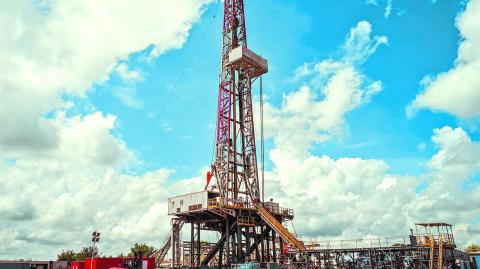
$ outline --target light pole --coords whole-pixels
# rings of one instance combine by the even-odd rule
[[[96,231],[95,230],[92,234],[92,239],[93,245],[91,255],[91,264],[90,269],[93,269],[93,261],[95,249],[95,243],[99,242],[100,238],[100,233]]]

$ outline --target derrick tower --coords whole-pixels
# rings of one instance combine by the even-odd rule
[[[216,138],[216,156],[212,171],[216,179],[222,203],[227,204],[238,203],[239,199],[255,202],[259,200],[259,186],[252,105],[252,80],[267,72],[267,61],[249,50],[247,46],[247,38],[243,0],[225,0],[224,5],[224,15],[222,39],[222,52],[218,104]]]

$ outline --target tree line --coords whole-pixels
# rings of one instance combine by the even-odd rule
[[[89,246],[87,247],[82,247],[80,251],[76,252],[73,250],[61,250],[57,257],[57,261],[83,261],[87,258],[92,257],[107,257],[99,254],[97,246]],[[130,248],[130,252],[126,255],[128,256],[134,256],[134,253],[143,253],[143,256],[149,256],[153,254],[157,249],[144,243],[136,243]],[[121,257],[125,255],[121,253],[116,256]]]
[[[94,256],[95,257],[101,256],[106,258],[106,256],[99,255],[98,248],[96,247],[90,246],[88,247],[84,247],[78,252],[71,250],[62,250],[57,256],[59,261],[83,261],[87,258]],[[141,243],[136,243],[130,248],[130,252],[126,256],[134,256],[134,253],[143,253],[143,256],[151,256],[157,249],[144,243],[140,244]],[[480,245],[473,244],[466,247],[466,253],[476,253],[480,252]],[[125,256],[122,252],[116,256],[120,257]]]

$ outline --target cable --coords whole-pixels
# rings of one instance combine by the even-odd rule
[[[188,107],[192,109],[190,109],[191,113],[184,113],[179,117],[183,119],[178,122],[184,122],[184,124],[178,130],[179,133],[183,133],[183,132],[187,126],[190,126],[190,124],[195,117],[190,116],[189,118],[185,118],[184,116],[189,115],[197,115],[197,111],[199,110],[205,99],[207,95],[205,91],[210,88],[209,85],[212,80],[212,77],[207,77],[207,78],[200,88],[201,89],[197,94],[194,100],[197,100],[196,105],[193,101]],[[166,150],[166,152],[170,152],[171,148],[177,144],[174,143],[168,143]],[[154,153],[156,153],[158,150],[160,146],[157,144],[155,147]],[[202,98],[196,98],[201,95],[201,93],[203,93]],[[173,136],[168,136],[169,139]]]
[[[292,227],[297,238],[298,236],[298,235],[296,231],[295,227],[293,223],[293,220],[290,220]]]
[[[260,114],[261,134],[261,153],[262,173],[262,201],[264,204],[265,200],[265,192],[264,167],[265,162],[264,149],[264,129],[263,116],[264,118],[263,109],[263,76],[260,76]]]
[[[201,44],[202,44],[205,37],[214,21],[216,17],[216,13],[219,5],[216,5],[212,19],[208,25],[201,38],[197,44],[192,55],[180,74],[176,82],[170,91],[167,97],[166,101],[157,114],[140,141],[137,146],[137,148],[141,147],[149,135],[153,128],[156,124],[163,112],[166,106],[170,101],[172,97],[175,90],[181,82],[186,71],[190,66]]]

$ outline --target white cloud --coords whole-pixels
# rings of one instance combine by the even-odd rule
[[[434,130],[433,141],[439,148],[438,152],[431,158],[428,165],[429,171],[425,176],[428,180],[428,187],[418,195],[414,201],[409,205],[408,214],[410,218],[418,220],[422,218],[426,221],[443,221],[456,224],[457,240],[460,244],[471,243],[480,240],[480,233],[476,232],[473,224],[480,213],[480,201],[478,197],[478,191],[480,191],[480,185],[478,181],[474,182],[470,181],[472,176],[480,173],[480,143],[472,140],[464,130],[460,128],[452,128],[447,126],[442,128]],[[465,187],[468,182],[471,182],[468,188]]]
[[[387,0],[387,4],[385,8],[384,17],[387,18],[389,17],[392,11],[392,0]]]
[[[118,87],[114,88],[112,92],[115,97],[116,97],[125,105],[132,108],[139,109],[143,108],[144,104],[142,100],[137,97],[137,93],[136,88],[130,86],[127,86],[123,87]]]
[[[169,50],[181,47],[187,38],[189,29],[199,17],[204,6],[208,1],[182,0],[184,1],[148,0],[132,5],[130,1],[49,1],[45,2],[21,0],[12,2],[1,2],[0,7],[0,26],[5,30],[0,37],[1,50],[0,56],[0,97],[0,124],[3,128],[0,134],[0,147],[11,149],[22,147],[43,150],[53,147],[58,143],[54,126],[44,118],[45,114],[63,107],[62,95],[71,95],[83,97],[92,85],[104,83],[109,77],[110,73],[117,65],[117,71],[132,78],[137,76],[117,62],[125,59],[132,53],[152,48],[151,57],[157,56]]]
[[[423,152],[425,151],[427,147],[426,143],[421,143],[417,144],[417,149],[419,152]]]
[[[159,246],[168,228],[165,203],[167,196],[176,192],[171,186],[182,183],[170,183],[171,170],[161,169],[140,175],[129,175],[125,171],[133,171],[140,162],[120,138],[114,136],[116,115],[106,115],[91,108],[84,116],[77,113],[77,107],[62,96],[70,96],[84,98],[92,86],[106,82],[115,71],[128,87],[114,92],[130,106],[141,107],[132,85],[144,78],[140,70],[131,69],[124,63],[131,54],[149,49],[151,57],[156,57],[169,50],[182,47],[192,25],[197,20],[208,0],[184,0],[180,1],[148,0],[133,4],[129,1],[34,1],[0,2],[0,28],[5,29],[0,36],[0,124],[2,128],[0,135],[0,226],[0,258],[17,258],[26,257],[52,259],[60,248],[79,248],[89,244],[89,235],[93,229],[99,229],[104,236],[100,245],[102,253],[116,255],[138,240]],[[187,180],[192,187],[198,178]]]
[[[366,21],[360,21],[355,27],[351,28],[346,41],[344,45],[345,53],[344,61],[355,64],[361,64],[367,60],[377,49],[380,45],[384,44],[388,44],[388,38],[385,36],[371,36],[372,31],[372,27],[370,23]]]
[[[123,80],[127,82],[135,82],[144,80],[144,78],[140,71],[138,70],[130,70],[128,66],[124,63],[119,63],[121,64],[117,65],[116,70],[119,75],[122,79]]]
[[[117,73],[125,85],[121,86],[115,87],[112,92],[114,96],[118,98],[123,104],[131,108],[138,109],[142,109],[144,104],[142,100],[138,98],[137,93],[136,84],[144,80],[145,79],[141,71],[136,69],[132,70],[124,63],[119,63],[115,68],[116,73]]]
[[[294,76],[293,81],[298,81],[300,78],[305,77],[311,75],[313,71],[309,65],[310,64],[305,63],[304,64],[298,67],[294,72]]]
[[[296,230],[306,237],[319,240],[334,239],[349,239],[379,236],[408,235],[409,229],[415,222],[442,221],[454,224],[457,242],[461,245],[480,239],[480,234],[475,232],[475,227],[472,223],[480,212],[480,205],[477,193],[480,189],[480,183],[469,189],[465,189],[461,186],[467,182],[472,174],[480,172],[480,143],[472,141],[463,129],[446,127],[434,131],[432,139],[439,149],[437,153],[430,160],[427,173],[419,176],[403,176],[390,173],[388,164],[382,160],[365,160],[357,158],[345,158],[333,159],[327,156],[315,156],[310,154],[305,158],[299,158],[276,144],[270,155],[274,169],[266,174],[267,198],[274,197],[284,206],[294,208],[296,216],[295,221]],[[420,194],[415,189],[424,180],[428,180],[428,186]]]
[[[127,149],[123,141],[111,135],[110,131],[114,128],[115,116],[95,114],[67,119],[63,115],[59,115],[54,122],[58,126],[60,135],[58,147],[41,156],[30,155],[19,158],[13,164],[0,163],[0,213],[3,219],[0,223],[11,234],[0,238],[0,258],[14,258],[29,257],[51,259],[61,249],[78,249],[89,244],[89,235],[95,228],[102,232],[101,252],[107,255],[115,255],[126,251],[134,242],[145,242],[159,247],[169,229],[166,200],[170,196],[185,192],[202,189],[205,180],[201,176],[172,180],[171,170],[161,169],[138,175],[130,175],[122,173],[122,167],[129,166],[136,162],[134,154]]]
[[[166,170],[153,171],[141,176],[124,175],[119,172],[124,162],[131,163],[132,153],[127,150],[123,142],[109,133],[114,125],[115,117],[97,113],[83,117],[66,118],[61,114],[53,121],[59,131],[59,143],[57,147],[40,155],[29,154],[15,160],[13,165],[1,164],[0,177],[2,188],[0,192],[0,212],[2,216],[2,225],[12,230],[12,237],[0,237],[0,257],[31,257],[52,258],[59,248],[80,248],[88,243],[88,236],[92,229],[102,230],[105,242],[104,252],[112,254],[117,248],[124,249],[135,240],[154,240],[145,236],[150,233],[159,236],[166,231],[168,223],[162,222],[164,215],[158,204],[163,204],[169,192],[167,181],[170,172]],[[142,223],[145,213],[153,211],[160,213],[151,215],[155,227],[147,226],[152,224]],[[136,231],[137,227],[143,228],[146,233],[127,237]],[[115,233],[120,229],[131,230],[130,234]]]
[[[388,18],[391,14],[393,7],[393,0],[381,0],[382,2],[386,2],[385,6],[384,15],[385,18]],[[379,4],[380,3],[376,0],[366,0],[365,4],[366,3],[368,5],[378,6]]]
[[[474,118],[480,116],[480,79],[478,75],[480,72],[480,42],[480,22],[477,17],[480,12],[480,0],[470,0],[467,5],[465,11],[460,14],[457,18],[456,24],[461,34],[462,38],[460,45],[458,49],[457,58],[453,67],[449,70],[432,77],[427,77],[422,81],[423,90],[407,108],[407,113],[410,115],[420,108],[428,108],[434,111],[440,111],[449,113],[462,118]]]
[[[309,83],[304,85],[297,91],[292,92],[284,96],[282,106],[278,108],[266,103],[264,108],[265,118],[265,137],[273,138],[277,146],[294,153],[299,156],[305,156],[312,142],[321,142],[330,138],[332,134],[336,134],[342,131],[345,114],[370,101],[371,97],[382,90],[382,84],[379,80],[371,82],[367,77],[358,70],[358,66],[365,62],[376,50],[380,44],[387,44],[387,38],[383,36],[371,36],[371,26],[367,21],[362,21],[350,30],[342,47],[344,55],[340,60],[336,61],[329,59],[313,64],[304,64],[295,71],[295,80],[310,78]]]
[[[441,172],[443,174],[450,174],[459,176],[465,178],[469,176],[474,171],[480,169],[480,144],[472,141],[468,134],[461,128],[452,129],[451,127],[445,127],[443,128],[434,130],[435,135],[432,140],[442,149],[432,158],[429,164],[430,168],[435,171]]]
[[[282,205],[294,207],[296,215],[295,224],[297,229],[305,236],[321,239],[329,239],[340,238],[349,239],[371,235],[395,235],[404,231],[408,225],[406,218],[399,218],[400,212],[405,212],[407,204],[414,196],[415,178],[388,174],[388,165],[382,160],[364,160],[356,158],[343,158],[335,160],[327,156],[318,157],[312,155],[305,159],[299,159],[283,151],[277,149],[271,152],[271,156],[274,166],[274,170],[268,174],[268,195],[280,198]],[[384,205],[388,203],[388,209]]]

